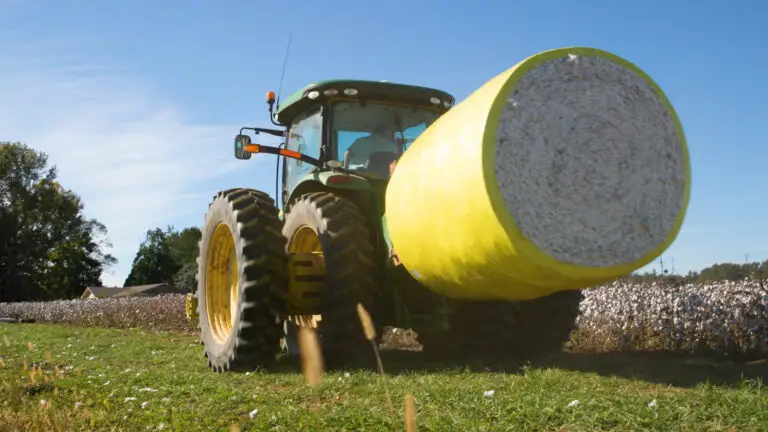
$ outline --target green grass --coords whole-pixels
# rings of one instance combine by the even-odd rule
[[[235,424],[243,431],[393,430],[393,424],[382,381],[375,366],[328,372],[321,387],[307,388],[295,362],[285,362],[276,373],[257,372],[216,374],[208,370],[195,335],[116,329],[91,329],[41,324],[0,324],[0,431],[9,430],[159,430],[203,431],[228,430]],[[768,430],[768,389],[762,384],[768,375],[768,363],[718,363],[701,359],[612,354],[596,355],[565,353],[546,365],[514,368],[509,373],[476,371],[469,367],[425,363],[418,352],[382,352],[388,383],[397,412],[397,429],[402,431],[405,392],[413,393],[417,409],[417,429],[437,431],[627,430]],[[43,376],[32,372],[39,365]],[[258,408],[254,419],[248,414]],[[483,394],[493,389],[492,398]],[[579,405],[568,407],[576,399]]]

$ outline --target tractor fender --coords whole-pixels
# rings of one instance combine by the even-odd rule
[[[310,173],[300,179],[286,200],[286,204],[290,204],[300,197],[308,193],[320,191],[333,191],[341,195],[348,195],[371,190],[370,182],[364,177],[342,172],[334,171],[322,171]]]

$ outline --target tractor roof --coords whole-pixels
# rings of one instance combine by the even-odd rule
[[[445,110],[451,107],[455,101],[453,96],[443,91],[426,87],[378,81],[337,79],[316,82],[308,85],[290,95],[280,102],[276,112],[278,123],[287,124],[297,115],[319,101],[331,98],[342,100],[372,100],[384,102],[395,102],[411,104],[418,106],[431,107],[437,106]],[[357,90],[350,93],[349,90]]]

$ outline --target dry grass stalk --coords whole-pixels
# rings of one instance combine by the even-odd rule
[[[376,336],[376,332],[373,323],[372,319],[370,315],[362,304],[358,302],[357,306],[357,310],[364,332],[366,338],[370,341],[375,340]]]
[[[358,302],[357,307],[358,315],[362,325],[365,337],[370,341],[378,364],[380,374],[383,380],[385,390],[391,413],[395,430],[397,429],[396,414],[389,389],[385,379],[385,374],[381,357],[376,342],[376,333],[371,316],[370,315],[362,304]]]
[[[324,370],[324,366],[319,344],[315,330],[313,328],[305,326],[300,326],[298,330],[298,340],[303,373],[306,381],[309,386],[315,386],[321,383]]]
[[[3,335],[3,339],[6,346],[10,346],[10,342],[9,338],[5,335]]]
[[[416,432],[416,411],[415,402],[413,397],[411,393],[406,393],[405,398],[405,428],[406,432]]]
[[[371,342],[377,361],[379,369],[381,375],[384,375],[383,363],[381,359],[376,341],[376,333],[371,316],[370,315],[362,304],[358,302],[357,307],[358,314],[366,339]]]

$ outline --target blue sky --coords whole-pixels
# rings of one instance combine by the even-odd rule
[[[718,261],[768,260],[768,225],[761,220],[768,209],[768,145],[768,89],[765,78],[768,62],[759,40],[768,41],[768,28],[764,24],[768,3],[753,1],[729,2],[488,1],[456,2],[421,1],[229,2],[133,1],[129,2],[0,0],[0,140],[20,140],[49,153],[62,181],[86,200],[86,213],[106,223],[119,264],[103,277],[106,284],[121,285],[146,229],[169,224],[179,227],[201,224],[209,199],[219,189],[241,185],[273,191],[274,159],[265,155],[243,163],[232,158],[232,137],[242,125],[268,126],[264,93],[277,89],[289,31],[294,35],[283,90],[284,94],[317,79],[341,77],[397,81],[442,88],[461,100],[492,77],[538,51],[564,46],[587,45],[611,51],[641,66],[665,91],[681,117],[690,147],[694,184],[688,216],[681,234],[664,257],[678,272],[701,268]]]

